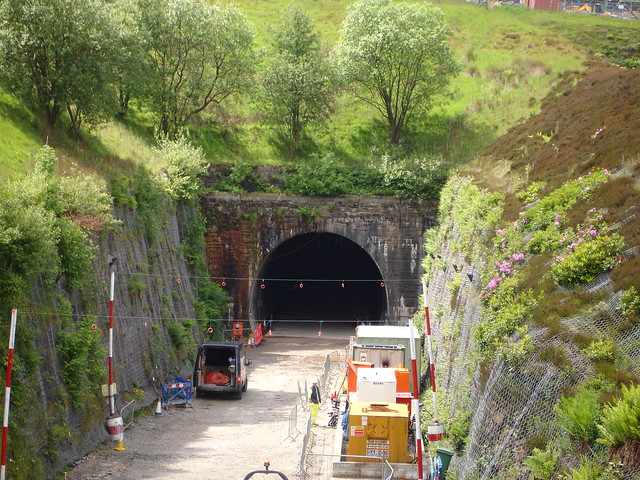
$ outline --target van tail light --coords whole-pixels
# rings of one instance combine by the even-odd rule
[[[242,382],[242,378],[240,374],[237,374],[236,384],[241,384]]]

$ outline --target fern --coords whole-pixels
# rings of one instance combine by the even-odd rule
[[[567,432],[575,441],[590,443],[596,438],[598,432],[597,427],[597,421],[599,417],[600,410],[597,393],[589,389],[583,388],[577,392],[574,396],[561,398],[555,410],[561,428]]]
[[[622,388],[623,397],[615,404],[606,406],[603,410],[602,422],[598,427],[600,435],[598,442],[610,446],[623,444],[628,440],[632,440],[636,442],[640,442],[640,385],[628,387],[624,386]]]
[[[531,455],[526,458],[523,463],[531,472],[533,479],[538,480],[547,480],[551,478],[556,468],[558,457],[558,455],[549,444],[545,450],[534,448]]]

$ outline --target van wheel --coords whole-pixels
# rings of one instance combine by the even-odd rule
[[[246,392],[247,390],[248,382],[248,378],[244,383],[242,387],[242,392]]]

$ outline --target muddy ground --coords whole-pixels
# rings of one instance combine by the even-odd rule
[[[161,416],[152,415],[139,421],[125,432],[124,445],[125,451],[114,451],[115,443],[110,440],[75,464],[65,478],[75,480],[114,478],[121,479],[241,480],[252,470],[262,470],[264,461],[270,461],[272,470],[279,470],[292,480],[298,478],[302,434],[290,436],[289,413],[299,400],[298,384],[321,374],[326,355],[337,350],[344,350],[353,329],[336,332],[323,332],[324,336],[292,336],[306,333],[289,331],[275,332],[259,348],[247,349],[248,355],[253,363],[249,370],[248,389],[240,401],[224,395],[193,399],[193,407],[164,410]],[[319,418],[322,428],[328,418],[326,403],[321,410]],[[276,478],[273,474],[259,478]],[[299,417],[300,424],[305,418]]]

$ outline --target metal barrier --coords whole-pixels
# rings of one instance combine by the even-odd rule
[[[167,408],[171,405],[182,405],[186,406],[192,404],[192,394],[193,396],[192,382],[184,378],[176,377],[175,379],[175,383],[165,384],[162,387],[162,403],[165,408]]]
[[[301,408],[299,403],[292,407],[289,413],[288,422],[288,434],[286,438],[291,438],[293,441],[298,434],[303,433],[298,430],[297,426],[298,414],[298,408]]]
[[[135,403],[135,400],[131,400],[122,408],[120,412],[120,416],[124,419],[124,413],[125,409]],[[130,422],[125,424],[124,429],[125,427],[125,430],[134,423],[134,418],[135,410],[132,410],[131,413]]]
[[[346,363],[347,351],[347,346],[343,352],[336,350],[326,355],[323,365],[322,372],[318,377],[320,389],[323,394],[323,398],[327,398],[327,394],[334,385],[335,381],[344,371]],[[313,455],[317,455],[312,453],[313,441],[311,426],[310,412],[306,416],[305,427],[302,433],[304,433],[302,440],[300,459],[299,479],[313,478],[315,480],[320,480],[322,477],[315,471],[312,477],[308,469],[308,456]],[[300,382],[298,383],[301,405],[303,411],[309,411],[308,385],[306,379],[304,385],[304,389],[301,393]]]
[[[393,478],[394,470],[389,462],[385,459],[385,462],[386,466],[390,469],[390,473],[386,478],[385,476],[385,480],[392,480]]]
[[[394,470],[390,463],[385,459],[374,457],[359,455],[331,454],[308,452],[306,455],[308,463],[314,463],[313,459],[321,459],[320,464],[316,464],[311,476],[314,480],[325,479],[331,479],[333,474],[333,461],[337,459],[339,461],[345,458],[350,459],[354,459],[369,460],[368,466],[374,466],[376,461],[380,462],[377,466],[380,472],[374,477],[382,480],[393,480]],[[373,477],[366,477],[374,480]]]

